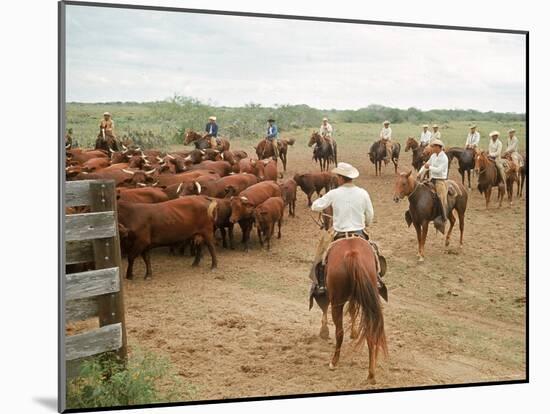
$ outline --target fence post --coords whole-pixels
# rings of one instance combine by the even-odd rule
[[[99,323],[100,327],[120,322],[122,326],[122,346],[118,352],[118,356],[124,360],[127,356],[127,343],[124,307],[124,287],[122,275],[120,245],[118,230],[116,209],[117,210],[115,185],[113,180],[104,180],[90,183],[90,207],[92,212],[114,211],[116,230],[116,236],[109,238],[93,240],[93,250],[96,270],[113,267],[119,267],[120,283],[120,288],[119,292],[98,296],[98,309]]]

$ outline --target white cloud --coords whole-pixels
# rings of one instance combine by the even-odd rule
[[[254,102],[271,105],[278,103],[305,104],[321,108],[360,108],[374,103],[405,108],[413,106],[423,109],[438,108],[471,108],[483,110],[525,112],[525,38],[520,35],[288,20],[67,6],[67,100],[72,101],[139,101],[158,100],[180,93],[230,106]]]

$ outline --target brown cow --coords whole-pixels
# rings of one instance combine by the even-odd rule
[[[208,175],[204,175],[200,176],[193,180],[186,182],[182,183],[179,192],[179,196],[192,195],[202,195],[206,196],[217,197],[218,192],[217,190],[218,186],[214,185],[221,178],[216,174],[212,174]],[[224,195],[220,196],[223,197]]]
[[[283,182],[284,183],[279,184],[281,189],[282,195],[285,205],[288,205],[289,209],[289,216],[295,217],[296,194],[297,190],[297,184],[293,179],[289,179]]]
[[[248,173],[253,174],[257,176],[259,176],[260,173],[258,165],[258,160],[253,159],[246,157],[248,158],[244,158],[239,161],[239,172],[242,173]]]
[[[281,228],[284,211],[284,202],[282,197],[270,197],[254,209],[254,218],[257,229],[258,236],[261,246],[263,247],[262,233],[267,243],[267,249],[270,250],[271,246],[271,238],[274,232],[275,223],[278,223],[278,234],[277,238],[281,239]]]
[[[118,219],[122,250],[128,255],[128,265],[126,278],[133,279],[133,262],[140,254],[146,263],[146,271],[145,278],[152,277],[150,250],[156,247],[176,245],[191,240],[197,245],[206,244],[210,253],[212,260],[211,268],[216,268],[217,262],[213,234],[216,204],[202,197],[190,196],[179,198],[156,204],[132,203],[124,201],[118,201]],[[196,254],[193,266],[199,265],[200,260],[200,254]]]
[[[105,168],[110,166],[110,161],[109,159],[104,157],[99,157],[101,158],[93,158],[86,161],[82,164],[82,171],[89,172],[94,172]]]
[[[335,175],[325,171],[326,172],[295,174],[294,180],[297,184],[307,196],[308,200],[308,206],[312,205],[311,197],[315,191],[319,197],[322,190],[325,189],[326,193],[337,186]]]
[[[254,208],[266,200],[270,197],[281,197],[281,190],[277,183],[270,181],[264,181],[251,186],[244,190],[237,196],[231,197],[231,203],[232,213],[230,219],[232,223],[239,223],[242,231],[242,242],[245,246],[245,248],[248,252],[250,234],[254,220],[253,212]]]
[[[219,229],[222,237],[222,244],[223,248],[227,248],[226,233],[229,237],[229,245],[230,249],[234,249],[234,240],[233,235],[234,223],[230,222],[231,212],[231,200],[227,198],[213,198],[207,197],[208,200],[214,200],[217,204],[215,224],[215,229]]]
[[[200,176],[209,175],[215,176],[219,178],[219,175],[209,170],[195,170],[191,171],[177,174],[163,174],[159,175],[158,180],[158,184],[161,186],[168,186],[174,184],[178,184],[188,182],[193,180]]]
[[[141,170],[134,170],[124,169],[110,170],[104,169],[94,173],[90,173],[82,172],[74,178],[77,180],[102,179],[111,179],[115,181],[115,185],[118,186],[135,187],[141,184],[144,185],[153,184],[155,180],[152,175],[155,171],[146,172]]]
[[[67,158],[80,164],[82,164],[87,161],[94,158],[108,158],[108,154],[102,150],[90,150],[84,151],[80,149],[73,149],[65,151]]]
[[[278,178],[282,178],[282,173],[280,176],[277,169],[277,160],[269,159],[265,159],[258,162],[259,166],[259,178],[262,180],[266,180],[277,181]]]
[[[162,202],[170,200],[168,196],[161,188],[153,187],[146,187],[142,188],[117,188],[117,199],[120,201],[124,201],[136,203],[157,203]]]
[[[181,195],[186,195],[197,194],[213,197],[221,198],[229,196],[233,196],[238,194],[245,189],[258,182],[258,178],[251,174],[234,174],[214,180],[197,180],[191,183],[187,183],[182,191]]]
[[[225,161],[213,161],[208,160],[198,163],[200,164],[195,164],[187,167],[186,171],[192,171],[200,169],[213,171],[222,177],[229,175],[232,171],[231,165]]]

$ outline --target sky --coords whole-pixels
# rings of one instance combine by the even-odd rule
[[[436,109],[472,109],[501,112],[525,112],[526,71],[525,62],[525,35],[306,21],[121,9],[68,5],[66,27],[66,100],[71,102],[150,101],[164,100],[175,94],[189,96],[219,106],[241,106],[251,102],[269,106],[276,104],[304,104],[321,109],[357,109],[373,104],[402,108]]]

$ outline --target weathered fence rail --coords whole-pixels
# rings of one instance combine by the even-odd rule
[[[85,180],[65,183],[65,197],[66,207],[89,206],[90,213],[65,215],[65,265],[86,264],[89,270],[65,274],[65,323],[84,320],[94,317],[99,318],[99,328],[69,336],[65,335],[65,358],[67,365],[67,375],[71,377],[77,374],[80,363],[84,358],[111,351],[117,352],[120,358],[125,359],[127,354],[125,315],[120,267],[121,260],[116,211],[116,196],[114,182],[110,180]]]

